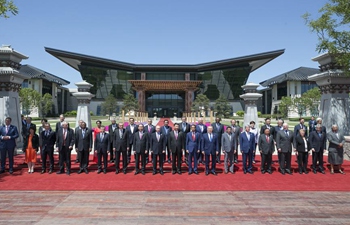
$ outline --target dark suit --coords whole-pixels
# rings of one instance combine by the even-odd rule
[[[126,172],[127,166],[127,152],[129,137],[128,138],[129,133],[125,130],[127,129],[119,129],[119,128],[115,130],[113,140],[113,147],[115,150],[115,161],[116,171],[120,172],[119,171],[120,165],[120,155],[122,155],[122,166],[123,172]]]
[[[255,147],[255,136],[254,134],[249,132],[248,134],[249,136],[249,140],[246,132],[242,132],[239,137],[240,147],[241,153],[242,151],[243,165],[243,171],[246,172],[252,172],[252,157],[253,151]],[[247,159],[248,161],[248,167],[247,164]]]
[[[132,149],[134,146],[133,147],[134,135],[137,131],[138,133],[138,125],[134,124],[132,127],[130,124],[125,128],[126,130],[127,133],[128,131],[128,136],[129,140],[128,145],[129,149],[127,151],[127,162],[129,163],[131,159],[131,153]]]
[[[172,160],[173,158],[172,165],[172,169],[173,173],[175,171],[179,172],[181,171],[182,157],[182,152],[185,148],[185,142],[186,140],[185,133],[180,131],[180,133],[178,130],[177,136],[177,138],[175,134],[175,131],[171,131],[168,138],[168,145],[172,154]]]
[[[152,133],[156,132],[155,131],[155,126],[151,125],[149,126],[148,124],[144,126],[144,132],[149,133],[148,137],[150,138]],[[150,153],[146,154],[146,163],[148,163],[149,159],[149,154]],[[151,159],[153,159],[153,156],[151,152]],[[149,141],[149,146],[150,144],[150,139]]]
[[[67,171],[69,173],[70,173],[71,167],[71,151],[73,148],[74,143],[75,145],[75,137],[74,132],[72,129],[68,128],[66,132],[66,137],[64,137],[64,130],[62,127],[56,134],[57,139],[56,140],[56,147],[58,148],[59,154],[59,162],[60,172],[64,172],[64,163],[66,163]],[[71,147],[71,149],[68,148]]]
[[[311,132],[316,130],[316,126],[317,124],[316,120],[311,120],[307,123],[309,124],[310,135],[311,133]]]
[[[115,132],[118,128],[118,124],[110,124],[108,127],[109,137],[109,141],[110,147],[109,145],[110,153],[110,161],[116,160],[115,159],[115,157],[113,149],[114,134]]]
[[[55,127],[56,127],[55,131],[57,135],[57,131],[62,128],[61,124],[63,123],[59,121],[60,122],[57,122]],[[68,126],[68,128],[70,128],[69,124],[67,124]]]
[[[265,164],[269,173],[270,171],[271,173],[272,155],[275,149],[274,144],[274,140],[272,135],[269,135],[267,139],[267,136],[264,134],[260,134],[258,142],[259,150],[261,153],[261,171],[265,171]]]
[[[270,134],[274,136],[275,132],[275,127],[274,127],[270,125],[268,127],[266,124],[262,126],[260,130],[260,134],[264,134],[265,129],[268,128],[270,130]]]
[[[326,149],[327,135],[325,132],[321,132],[319,133],[316,131],[310,132],[309,139],[311,149],[315,149],[314,150],[312,153],[312,166],[314,171],[317,171],[317,162],[319,162],[318,165],[319,170],[322,171],[323,171],[323,158],[324,150]]]
[[[184,132],[185,137],[183,138],[186,139],[186,136],[189,131],[190,133],[190,124],[186,123],[188,122],[183,123],[185,122],[181,122],[180,124],[179,122],[179,131],[180,129],[183,133]],[[186,164],[188,164],[188,154],[185,150],[185,158],[184,156]]]
[[[234,155],[234,160],[237,161],[238,159],[238,153],[239,137],[241,132],[240,131],[240,127],[237,125],[233,126],[231,125],[232,132],[235,136],[236,140],[235,146],[236,152]]]
[[[19,136],[18,132],[17,127],[13,125],[9,125],[8,127],[8,131],[6,133],[6,127],[5,125],[0,127],[0,141],[1,161],[1,171],[5,170],[6,157],[8,154],[9,160],[9,171],[13,171],[13,165],[14,159],[13,161],[14,154],[14,150],[16,146],[16,140]],[[6,140],[2,140],[4,136],[10,136],[10,139]]]
[[[280,166],[281,172],[285,172],[283,171],[288,170],[288,172],[291,172],[291,159],[292,147],[294,140],[294,136],[292,132],[288,130],[288,132],[287,130],[288,136],[284,130],[277,132],[276,140],[276,144],[277,150],[280,149],[281,149],[280,156]]]
[[[201,134],[196,132],[195,133],[193,136],[193,132],[189,132],[186,136],[186,142],[185,147],[186,145],[186,152],[187,150],[189,151],[188,160],[189,173],[195,172],[199,172],[197,170],[197,164],[198,160],[197,159],[198,154],[197,151],[201,149],[200,148]],[[192,170],[192,167],[192,158],[194,161],[194,166]]]
[[[220,163],[221,151],[221,144],[222,146],[221,139],[222,135],[224,132],[224,125],[220,123],[212,123],[211,125],[213,128],[213,133],[216,134],[218,141],[219,149],[219,153],[216,157],[216,161]]]
[[[167,138],[166,139],[166,135],[159,133],[159,139],[158,141],[157,134],[158,133],[151,133],[150,136],[149,141],[150,139],[150,150],[152,151],[153,155],[153,172],[155,173],[157,170],[157,159],[159,159],[159,170],[162,174],[163,170],[163,165],[164,161],[163,157],[164,157],[163,151],[165,151]]]
[[[80,151],[78,151],[76,155],[76,162],[79,162],[80,156]],[[79,125],[78,127],[76,127],[74,132],[76,135],[81,128]]]
[[[172,160],[171,159],[171,154],[168,144],[168,138],[171,131],[172,131],[172,127],[169,126],[165,127],[167,126],[162,126],[160,132],[164,135],[166,136],[166,150],[168,157],[168,161]],[[166,158],[166,157],[164,153],[164,162]]]
[[[210,157],[211,159],[212,164],[211,167],[210,172],[215,173],[216,165],[216,156],[218,151],[219,153],[219,142],[216,134],[211,133],[211,139],[209,136],[210,134],[208,133],[204,134],[203,133],[201,140],[201,148],[204,153],[205,153],[205,157],[206,173],[209,173],[209,169]]]
[[[201,133],[201,139],[203,135],[203,134],[207,133],[207,126],[203,124],[197,124],[196,127],[196,133],[197,131],[200,135]],[[197,157],[198,163],[205,163],[205,159],[203,155],[202,156],[202,152],[201,152],[197,154]]]
[[[134,145],[135,157],[135,163],[136,173],[138,173],[140,169],[140,157],[141,159],[141,171],[144,172],[145,172],[145,151],[148,151],[149,146],[148,142],[149,140],[148,133],[143,132],[141,139],[140,138],[140,133],[139,131],[134,134],[133,145]]]
[[[108,152],[109,150],[110,152],[110,134],[108,133],[104,133],[103,132],[103,137],[101,140],[101,135],[102,133],[98,133],[96,136],[95,141],[95,150],[97,151],[97,155],[98,163],[97,161],[98,170],[101,170],[102,168],[102,164],[101,162],[103,157],[103,162],[104,166],[103,169],[105,171],[107,170]]]
[[[308,135],[307,126],[301,124],[297,124],[296,126],[295,124],[294,131],[294,135],[295,137],[299,135],[299,133],[300,129],[304,129],[305,131],[305,137],[309,136]]]
[[[310,151],[310,146],[309,142],[306,138],[304,139],[299,135],[295,137],[294,141],[294,145],[298,154],[297,158],[298,164],[298,168],[299,172],[305,172],[307,173],[308,155],[309,149]],[[305,145],[306,142],[306,147]]]
[[[54,147],[56,140],[56,133],[50,129],[47,133],[46,130],[43,130],[40,134],[40,138],[41,153],[42,159],[42,170],[46,170],[46,160],[48,155],[49,157],[50,167],[50,171],[53,171],[54,167]]]
[[[79,163],[80,161],[80,170],[87,169],[88,165],[90,150],[91,149],[92,149],[93,138],[92,137],[92,132],[90,129],[86,128],[85,131],[82,129],[78,129],[77,133],[75,133],[75,148],[78,148],[78,150],[80,154]]]

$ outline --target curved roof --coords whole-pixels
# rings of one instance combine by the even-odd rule
[[[25,75],[26,75],[30,78],[38,78],[48,80],[48,81],[62,85],[66,85],[70,84],[70,82],[61,78],[57,76],[42,70],[33,66],[29,65],[21,65],[19,72]]]
[[[251,66],[251,72],[255,70],[277,57],[284,53],[284,49],[256,54],[234,58],[198,64],[189,65],[153,64],[136,64],[119,61],[81,54],[45,47],[45,51],[67,64],[73,68],[79,71],[79,65],[86,65],[102,67],[122,70],[135,72],[137,71],[141,72],[156,71],[199,72],[210,71],[230,68],[244,66]]]

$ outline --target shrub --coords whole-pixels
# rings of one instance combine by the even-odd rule
[[[71,111],[69,111],[64,114],[65,117],[73,117],[77,115],[77,111],[75,110]]]
[[[239,116],[242,117],[244,116],[244,111],[240,110],[235,113]]]

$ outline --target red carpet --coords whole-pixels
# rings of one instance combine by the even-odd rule
[[[129,166],[127,174],[114,174],[115,168],[113,164],[109,164],[108,174],[96,174],[96,165],[90,161],[89,174],[77,174],[78,165],[72,162],[72,173],[69,177],[65,174],[60,175],[54,174],[40,174],[41,169],[41,165],[37,164],[34,174],[28,174],[26,166],[23,162],[24,155],[20,155],[15,157],[15,172],[11,176],[8,172],[0,175],[0,190],[49,190],[72,191],[78,190],[95,191],[155,191],[159,190],[166,191],[198,190],[205,191],[227,191],[231,190],[244,191],[256,191],[260,190],[269,191],[350,191],[350,162],[346,162],[342,167],[348,175],[342,175],[338,173],[331,175],[328,168],[325,175],[319,173],[315,175],[311,171],[308,175],[303,174],[283,175],[274,170],[273,175],[260,173],[259,163],[255,164],[255,169],[259,168],[253,175],[247,174],[243,174],[241,161],[238,163],[235,174],[222,174],[223,163],[217,166],[218,176],[209,175],[205,176],[203,164],[199,168],[200,175],[187,175],[187,165],[183,164],[183,175],[171,175],[171,165],[165,162],[165,173],[162,177],[160,174],[152,175],[151,163],[147,165],[146,175],[139,174],[135,176],[133,161]],[[297,168],[293,157],[293,169]],[[59,165],[55,165],[56,172]],[[74,155],[71,159],[75,159]]]
[[[164,120],[168,120],[169,121],[169,125],[170,127],[174,127],[174,125],[172,121],[171,122],[170,118],[161,118],[157,124],[157,125],[162,126],[164,125]]]

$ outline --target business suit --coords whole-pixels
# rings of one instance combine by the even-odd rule
[[[74,162],[79,163],[80,156],[80,152],[78,151],[76,155],[76,161]],[[78,132],[81,128],[81,126],[79,126],[75,128],[74,134],[77,134]]]
[[[128,138],[129,133],[123,128],[124,129],[119,129],[119,128],[115,130],[113,140],[113,149],[115,149],[115,159],[116,173],[119,173],[120,167],[120,155],[122,155],[122,169],[124,174],[126,173],[127,167],[127,151],[129,140],[129,136]]]
[[[280,148],[280,165],[281,173],[283,174],[287,171],[290,175],[291,173],[291,158],[292,148],[294,141],[294,136],[292,132],[288,130],[282,130],[277,133],[276,140],[276,146],[278,151]]]
[[[299,135],[299,133],[300,129],[304,129],[305,131],[305,137],[309,136],[308,135],[307,126],[304,125],[299,123],[300,124],[295,125],[294,130],[294,135],[295,137]]]
[[[209,173],[209,169],[210,157],[212,162],[210,172],[215,175],[216,173],[216,157],[219,152],[219,143],[217,135],[213,133],[212,134],[208,133],[202,135],[201,142],[201,147],[202,151],[205,155],[205,169],[207,175]]]
[[[236,139],[235,134],[231,133],[224,133],[221,138],[222,150],[224,153],[224,171],[226,174],[229,170],[232,173],[234,173],[234,151],[236,151]]]
[[[98,161],[97,163],[98,169],[98,173],[101,172],[102,168],[102,164],[101,162],[103,157],[103,172],[106,173],[108,162],[108,153],[110,150],[110,136],[112,136],[108,133],[102,132],[98,134],[97,133],[95,140],[95,151],[97,151],[97,157]]]
[[[57,122],[55,127],[56,127],[55,131],[57,135],[58,129],[59,131],[62,127],[62,124],[64,121],[61,122],[60,120],[59,122]],[[69,124],[67,123],[68,124],[68,128],[70,128]]]
[[[260,134],[264,134],[264,132],[266,128],[270,130],[270,134],[273,135],[274,135],[275,131],[275,127],[274,127],[270,125],[266,125],[266,124],[262,126],[260,130]]]
[[[261,134],[259,137],[258,143],[260,154],[261,152],[261,170],[263,174],[266,170],[265,171],[265,166],[266,164],[267,172],[272,173],[271,165],[272,163],[272,155],[275,149],[273,135],[266,136],[265,134]]]
[[[93,140],[92,136],[92,132],[90,129],[86,128],[86,129],[81,128],[83,129],[78,129],[77,133],[75,135],[75,148],[78,149],[78,150],[80,154],[79,163],[80,161],[80,170],[84,170],[86,172],[88,165],[90,150],[91,152]]]
[[[239,139],[240,145],[240,149],[242,153],[243,161],[243,172],[246,173],[252,173],[252,154],[255,147],[255,135],[249,132],[242,132],[240,135]],[[248,166],[247,163],[247,159],[248,161]]]
[[[141,170],[143,175],[145,172],[145,159],[146,151],[148,151],[149,146],[148,142],[149,140],[148,133],[142,132],[141,133],[141,139],[140,136],[140,130],[133,135],[134,137],[133,142],[135,154],[135,174],[139,173],[140,169],[140,157],[141,159]]]
[[[198,151],[200,151],[201,147],[200,149],[201,134],[196,132],[192,132],[192,131],[188,133],[187,132],[186,141],[186,151],[189,151],[188,160],[189,174],[191,174],[193,172],[198,173],[197,168],[197,162]],[[192,158],[194,161],[194,166],[192,169]]]
[[[298,156],[297,154],[298,167],[299,173],[305,172],[303,173],[308,173],[307,169],[308,159],[309,150],[311,149],[310,146],[309,142],[306,138],[305,136],[303,139],[303,137],[299,135],[295,137],[294,141],[294,145],[296,149]]]
[[[168,145],[168,139],[169,135],[172,130],[172,127],[168,126],[162,126],[161,129],[161,133],[166,136],[166,152],[168,156],[168,160],[169,164],[171,160],[171,152]],[[164,162],[166,158],[165,154],[164,153]]]
[[[159,133],[154,132],[156,133],[151,133],[150,136],[149,141],[150,139],[150,150],[152,151],[153,155],[153,173],[154,175],[157,171],[157,159],[159,159],[159,171],[162,175],[163,173],[164,156],[163,151],[165,152],[166,147],[166,143],[167,139],[165,134]],[[158,139],[159,137],[159,141]]]
[[[172,168],[173,174],[176,170],[176,172],[181,173],[182,155],[182,153],[185,148],[185,133],[180,131],[181,132],[177,131],[173,130],[175,131],[170,132],[168,139],[168,145],[172,154],[172,159],[173,159],[172,164]]]
[[[324,171],[323,166],[323,157],[324,151],[326,148],[327,136],[325,132],[317,132],[316,130],[312,132],[311,132],[309,136],[309,140],[311,149],[313,150],[312,155],[312,166],[314,174],[319,168],[320,173],[321,172]],[[318,161],[318,165],[317,167],[317,163]]]
[[[71,170],[71,151],[73,148],[74,143],[75,145],[75,137],[73,129],[67,128],[65,133],[65,129],[61,128],[56,134],[57,135],[56,146],[58,148],[59,156],[59,169],[60,167],[59,173],[63,173],[64,171],[64,163],[66,163],[67,170],[67,174],[70,174]],[[66,134],[65,136],[63,135]]]
[[[125,129],[126,129],[126,132],[128,132],[128,136],[129,140],[128,145],[129,149],[127,151],[127,163],[130,163],[131,157],[131,152],[134,147],[133,144],[134,139],[134,135],[137,131],[138,133],[138,125],[134,124],[133,125],[129,124]]]
[[[111,124],[108,126],[109,138],[109,143],[110,147],[109,145],[110,153],[110,161],[113,162],[114,162],[115,158],[114,151],[112,150],[113,148],[114,134],[117,129],[118,129],[118,125],[116,124]]]
[[[283,130],[283,126],[275,126],[275,131],[273,135],[274,140],[276,141],[278,132]],[[281,153],[278,151],[277,150],[278,160],[278,165],[282,164],[281,163],[280,161],[281,157]],[[275,141],[275,146],[276,144],[276,143]]]
[[[203,134],[207,133],[207,126],[203,124],[197,124],[196,127],[196,133],[197,131],[200,135],[201,133],[201,139],[203,135]],[[201,163],[205,164],[205,158],[203,156],[202,152],[198,153],[197,156],[198,164]]]
[[[49,161],[50,165],[49,169],[51,173],[52,172],[54,168],[54,146],[56,142],[56,133],[50,129],[49,131],[43,130],[40,134],[40,144],[42,160],[42,170],[45,171],[46,171],[46,162],[47,156],[49,157]]]
[[[241,132],[240,131],[240,126],[236,125],[232,126],[231,124],[232,134],[234,134],[234,135],[236,139],[236,143],[235,150],[236,148],[236,153],[234,153],[234,161],[237,162],[238,160],[238,153],[239,137]]]
[[[216,158],[216,160],[219,164],[220,163],[221,153],[221,144],[222,146],[221,139],[222,135],[224,132],[224,125],[220,123],[212,123],[211,125],[213,128],[213,133],[216,134],[218,141],[219,149],[219,153]]]
[[[309,124],[310,135],[311,133],[312,132],[316,130],[316,126],[317,124],[316,120],[311,120],[307,123]]]
[[[186,122],[182,122],[180,123],[179,124],[179,130],[181,130],[184,134],[185,137],[184,138],[186,141],[186,136],[189,131],[190,133],[190,124]],[[188,165],[188,154],[185,150],[184,160],[187,165]]]
[[[144,132],[149,133],[148,137],[150,138],[152,133],[156,132],[155,131],[155,126],[151,125],[148,125],[148,124],[144,126]],[[146,154],[146,165],[149,161],[149,154],[150,153]],[[153,161],[153,156],[151,152],[151,158]],[[150,140],[149,143],[150,145]]]
[[[329,151],[328,158],[328,162],[333,165],[339,165],[343,164],[343,159],[344,151],[343,146],[341,147],[340,148],[339,144],[345,144],[345,139],[343,134],[339,132],[336,133],[332,131],[327,134],[327,138],[329,142],[328,151]]]
[[[0,172],[5,172],[6,155],[8,155],[9,161],[9,170],[11,174],[13,171],[13,167],[14,159],[13,161],[14,154],[14,150],[16,146],[16,140],[19,136],[18,131],[16,126],[12,125],[8,125],[8,126],[5,125],[0,127],[0,141],[1,161],[1,168]],[[6,140],[5,141],[4,137],[9,135],[10,139]],[[7,129],[5,128],[8,127]]]

